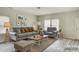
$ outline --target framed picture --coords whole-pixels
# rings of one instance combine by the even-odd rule
[[[26,24],[26,20],[27,20],[26,16],[18,15],[17,17],[17,21],[16,21],[18,26],[25,26]]]
[[[18,16],[18,19],[23,20],[24,17],[22,16]]]

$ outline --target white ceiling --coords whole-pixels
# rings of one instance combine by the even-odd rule
[[[37,7],[12,7],[12,9],[20,11],[24,12],[23,11],[27,13],[27,12],[31,14],[37,15],[41,15],[54,13],[64,12],[76,10],[79,10],[79,8],[77,7],[40,7],[40,9],[37,9]]]

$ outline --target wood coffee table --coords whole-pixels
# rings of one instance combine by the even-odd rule
[[[42,35],[44,36],[37,35],[33,36],[27,37],[29,39],[33,39],[35,42],[36,43],[39,45],[41,44],[41,42],[44,38],[48,38],[48,35]]]

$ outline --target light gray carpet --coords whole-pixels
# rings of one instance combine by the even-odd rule
[[[43,51],[46,52],[79,52],[79,40],[74,40],[76,39],[72,40],[74,39],[59,39],[56,41]]]
[[[15,52],[14,44],[11,42],[8,42],[0,44],[0,52]]]

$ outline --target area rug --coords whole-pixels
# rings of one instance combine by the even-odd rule
[[[48,38],[48,40],[46,40],[42,41],[40,45],[33,45],[32,48],[31,52],[42,52],[43,51],[52,44],[58,39]]]

